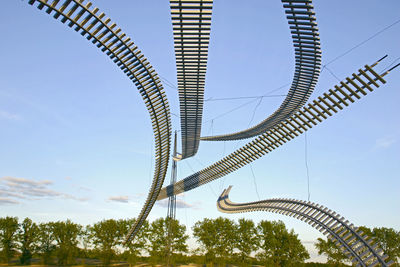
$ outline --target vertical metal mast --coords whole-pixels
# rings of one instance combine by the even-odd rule
[[[170,183],[171,185],[175,183],[177,178],[177,150],[177,131],[175,131],[174,142],[173,154],[172,165],[171,178]],[[175,219],[176,215],[176,195],[172,195],[174,196],[170,196],[168,202],[168,208],[167,217],[173,219]]]
[[[167,266],[170,266],[170,260],[173,250],[172,246],[173,232],[173,224],[176,217],[176,195],[173,195],[169,197],[168,202],[168,207],[166,223],[167,225],[167,245],[166,249],[167,255]],[[171,179],[170,184],[172,185],[176,183],[177,175],[177,162],[179,159],[179,157],[177,153],[177,131],[175,131],[174,141],[173,156],[172,162]]]

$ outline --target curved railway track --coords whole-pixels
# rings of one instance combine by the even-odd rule
[[[203,111],[205,78],[207,66],[208,46],[209,44],[211,21],[213,0],[170,0],[171,15],[173,27],[174,42],[176,61],[179,95],[182,144],[182,159],[190,157],[196,154],[199,146]]]
[[[379,85],[387,82],[382,78],[399,65],[393,67],[380,75],[372,69],[384,58],[382,58],[370,66],[366,65],[356,73],[353,73],[351,77],[348,77],[338,85],[324,93],[296,112],[290,117],[278,124],[249,143],[215,163],[183,179],[172,185],[162,188],[158,200],[190,190],[222,177],[252,162],[296,137],[341,110],[345,107],[373,91],[373,87],[379,88]]]
[[[290,90],[280,107],[266,119],[251,128],[234,133],[214,136],[201,137],[201,140],[208,141],[221,141],[245,139],[259,135],[274,127],[282,121],[286,119],[304,105],[313,91],[318,79],[320,73],[321,59],[321,54],[318,30],[314,10],[310,0],[281,0],[285,9],[292,36],[295,53],[295,70],[293,79]]]
[[[382,249],[378,248],[376,243],[374,244],[372,240],[360,230],[340,215],[321,205],[309,202],[291,199],[271,199],[260,201],[240,204],[234,203],[229,200],[229,195],[232,185],[222,192],[217,201],[217,207],[219,211],[226,213],[240,213],[256,211],[265,211],[287,215],[306,222],[321,232],[334,242],[356,266],[389,266],[393,264],[393,261],[386,262],[388,256],[383,253]]]
[[[31,5],[37,4],[37,8],[44,11],[76,31],[89,40],[110,57],[120,68],[136,86],[144,101],[152,121],[152,125],[155,141],[155,167],[153,181],[146,201],[138,217],[134,226],[127,237],[127,241],[132,239],[147,217],[157,198],[165,178],[170,154],[171,130],[169,105],[162,85],[156,72],[132,40],[123,33],[120,28],[96,8],[92,7],[92,3],[81,0],[54,0],[50,1],[46,0],[30,0],[27,2]]]

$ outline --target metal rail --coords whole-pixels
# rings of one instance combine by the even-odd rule
[[[213,0],[170,0],[171,15],[172,19],[177,72],[180,107],[181,130],[182,142],[182,159],[190,157],[196,154],[199,146],[203,111],[205,79],[207,66],[207,61]]]
[[[232,186],[229,187],[223,191],[217,201],[217,207],[219,211],[226,213],[240,213],[256,211],[265,211],[277,213],[293,217],[306,222],[324,234],[338,246],[350,260],[358,266],[375,266],[379,264],[381,266],[389,266],[393,264],[393,261],[386,262],[388,256],[384,254],[383,250],[377,247],[378,245],[371,239],[360,230],[343,217],[335,212],[321,205],[309,202],[291,199],[271,199],[254,202],[244,203],[239,204],[229,201],[229,194]]]
[[[290,117],[278,124],[249,143],[215,163],[183,179],[172,185],[162,188],[158,200],[190,190],[222,177],[248,164],[279,147],[283,144],[291,140],[344,108],[362,97],[373,91],[373,86],[377,88],[383,83],[387,82],[382,78],[398,65],[379,75],[373,69],[383,58],[370,66],[366,65],[363,69],[359,69],[358,73],[353,73],[351,78],[347,77],[345,81],[341,81],[339,85],[335,85],[335,89],[330,89],[299,110]]]
[[[46,11],[46,13],[61,21],[89,40],[109,56],[120,68],[136,86],[144,101],[152,121],[152,125],[155,141],[155,167],[153,181],[146,201],[138,217],[134,226],[127,237],[127,241],[132,239],[147,217],[156,200],[165,178],[170,154],[171,131],[170,112],[169,105],[163,87],[157,74],[153,68],[138,48],[130,38],[118,28],[116,24],[111,22],[110,18],[106,18],[105,13],[100,13],[98,8],[93,8],[91,2],[86,2],[83,0],[55,0],[51,1],[45,0],[31,0],[27,2],[31,5],[37,4],[38,9]]]
[[[252,127],[235,133],[213,136],[201,137],[201,140],[208,141],[221,141],[245,139],[259,135],[274,127],[282,121],[286,119],[304,105],[313,91],[318,79],[320,73],[321,59],[321,54],[318,30],[314,10],[310,0],[281,0],[285,9],[292,36],[295,53],[295,71],[291,87],[286,97],[281,105],[277,110],[264,120],[258,124]]]

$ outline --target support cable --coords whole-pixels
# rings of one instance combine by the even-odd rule
[[[221,191],[224,186],[225,181],[226,177],[226,176],[221,180],[220,181],[220,186],[219,190]],[[223,141],[223,149],[222,158],[225,157],[226,145],[226,141]]]
[[[248,128],[250,126],[253,120],[258,107],[259,107],[261,103],[263,98],[260,98],[258,103],[256,105],[254,109],[250,120],[248,124]]]
[[[307,188],[308,192],[307,197],[308,195],[308,201],[310,201],[310,179],[309,175],[308,158],[308,145],[307,136],[307,132],[305,132],[305,163],[307,179]]]
[[[336,80],[340,82],[341,81],[338,77],[338,76],[334,74],[332,70],[325,65],[324,68],[324,69],[328,70],[328,71]]]
[[[244,146],[211,165],[179,181],[173,185],[163,188],[158,199],[159,200],[166,198],[171,194],[178,194],[198,187],[231,173],[271,152],[285,143],[295,138],[342,110],[346,107],[372,92],[382,84],[387,83],[383,77],[400,64],[396,65],[382,74],[378,74],[373,68],[381,62],[386,56],[385,56],[370,66],[366,65],[340,83],[313,100],[306,106],[301,109],[281,123],[253,140]]]
[[[256,101],[258,99],[254,99],[252,100],[247,102],[238,106],[237,106],[234,108],[226,112],[220,114],[216,116],[211,119],[207,120],[208,121],[203,122],[204,124],[212,121],[219,118],[224,116],[237,110],[252,103]]]
[[[242,99],[251,98],[254,100],[251,100],[234,108],[226,112],[220,114],[208,120],[203,122],[203,124],[205,124],[231,113],[237,110],[254,102],[258,99],[260,98],[267,97],[272,93],[277,91],[285,87],[291,84],[289,83],[287,83],[283,85],[268,92],[264,95],[259,96],[241,97],[236,98],[238,99]],[[212,98],[207,99],[209,100],[204,100],[207,101],[212,101]],[[220,99],[215,99],[218,100],[223,100],[222,98]],[[229,100],[232,99],[234,98],[230,98]]]
[[[178,88],[171,82],[166,78],[160,75],[159,76],[162,82],[164,82],[164,84],[173,89],[178,90]]]
[[[200,165],[204,168],[207,166],[201,162],[197,157],[193,157],[195,160]],[[213,188],[209,183],[208,186],[214,195],[217,196],[217,195]]]
[[[400,22],[400,19],[396,20],[396,21],[380,30],[369,37],[353,47],[349,49],[343,53],[331,60],[323,66],[323,68],[321,71],[328,65],[336,61],[361,46],[374,38]]]
[[[393,63],[391,63],[386,67],[382,70],[385,71],[391,68],[400,58],[400,57],[397,57],[396,59],[391,62]],[[397,66],[396,64],[395,68]]]
[[[195,172],[191,165],[190,165],[188,161],[185,161],[187,165],[193,173]],[[214,196],[218,196],[217,195],[213,189],[210,185],[209,183],[208,186],[211,191],[214,195]]]
[[[251,96],[242,96],[238,97],[220,98],[211,98],[204,100],[204,102],[219,101],[233,100],[248,99],[252,99],[257,98],[255,99],[261,98],[278,97],[285,97],[288,95],[283,94],[280,94],[276,95],[269,95]]]
[[[258,188],[257,186],[256,179],[253,169],[251,162],[250,164],[249,164],[253,179],[253,181],[255,188],[256,193],[259,201],[261,200],[260,196],[258,192]]]
[[[330,74],[334,77],[339,81],[341,80],[333,73],[333,71],[326,67],[329,65],[353,51],[369,41],[373,39],[382,33],[394,26],[400,22],[400,19],[399,19],[394,22],[375,33],[369,37],[343,53],[334,58],[324,65],[322,65],[321,73],[326,68]],[[202,139],[207,140],[215,140],[210,138],[215,138],[213,137],[202,137]]]

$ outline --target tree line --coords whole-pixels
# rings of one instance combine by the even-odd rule
[[[243,266],[254,264],[260,264],[266,266],[298,266],[311,257],[293,230],[288,230],[282,221],[260,221],[257,225],[251,220],[242,218],[236,221],[221,217],[214,219],[206,218],[197,222],[192,228],[193,236],[199,247],[190,251],[187,243],[189,236],[185,225],[181,224],[176,220],[160,218],[150,223],[146,221],[133,242],[125,244],[124,238],[134,223],[134,219],[120,220],[108,219],[84,227],[69,220],[37,224],[27,217],[20,223],[17,217],[5,217],[0,219],[0,256],[2,261],[6,263],[19,263],[25,265],[30,265],[33,259],[39,259],[44,264],[71,265],[77,263],[78,258],[81,264],[92,259],[99,259],[103,265],[108,265],[114,261],[125,261],[132,265],[141,262],[147,262],[152,264],[165,263],[168,255],[169,247],[172,252],[169,259],[170,264],[185,263],[212,263],[220,265],[229,264],[236,264]],[[384,251],[393,259],[397,259],[400,255],[400,233],[394,229],[384,228],[369,229],[364,226],[363,231],[371,236],[375,237]],[[334,243],[323,239],[319,239],[315,245],[320,254],[326,254],[329,263],[339,264],[345,262],[345,256],[336,248]]]

